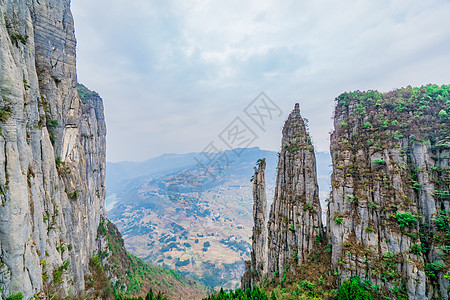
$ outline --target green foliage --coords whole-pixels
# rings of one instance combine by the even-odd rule
[[[12,110],[10,106],[6,106],[1,109],[0,110],[0,122],[3,123],[7,121],[12,114]]]
[[[371,201],[369,201],[368,204],[369,208],[374,209],[378,208],[378,206],[375,202]]]
[[[374,232],[375,230],[376,229],[367,226],[366,228],[365,226],[365,230],[368,232]]]
[[[20,291],[19,293],[14,294],[7,297],[6,300],[19,300],[23,299],[23,295]]]
[[[187,266],[190,262],[190,260],[189,259],[183,260],[176,259],[178,260],[175,262],[175,266],[180,267]]]
[[[262,163],[265,163],[265,158],[261,158],[263,159],[258,159],[256,163],[257,167],[258,166]]]
[[[445,111],[447,110],[441,109],[438,114],[439,118],[446,120],[449,118],[448,113]]]
[[[349,203],[353,204],[358,205],[358,201],[359,203],[357,196],[351,195],[349,196],[347,196]]]
[[[409,251],[414,254],[419,255],[420,255],[425,252],[424,251],[421,245],[419,244],[413,244],[410,249]]]
[[[445,212],[446,211],[440,211],[438,214],[438,218],[434,219],[437,229],[441,231],[446,231],[450,229],[450,216],[447,216]]]
[[[445,263],[443,261],[439,260],[428,264],[425,267],[425,272],[428,276],[432,277],[436,277],[438,273],[442,271],[445,267]]]
[[[80,194],[78,190],[73,190],[75,191],[70,192],[66,190],[66,193],[69,199],[75,200],[79,198]]]
[[[58,285],[62,283],[63,268],[62,270],[61,266],[53,271],[53,283],[56,285]]]
[[[364,287],[361,283],[359,276],[354,276],[353,278],[347,279],[343,282],[339,288],[337,295],[337,300],[369,300],[367,299],[373,300],[374,296],[367,290]]]
[[[385,163],[384,159],[378,158],[380,159],[374,159],[372,162],[377,165],[386,165],[386,161]]]
[[[278,300],[278,298],[274,291],[272,291],[270,298],[270,300]]]
[[[373,128],[372,124],[370,122],[366,122],[363,126],[364,129]]]
[[[17,47],[19,46],[19,42],[23,44],[24,45],[26,45],[28,36],[24,36],[18,33],[11,33],[10,36],[12,43]]]
[[[56,157],[55,162],[57,166],[59,166],[65,164],[62,160],[61,157],[57,156],[59,157]]]
[[[357,111],[362,115],[366,114],[366,110],[362,103],[359,103],[356,108]]]
[[[438,211],[431,222],[425,217],[416,214],[421,211],[410,208],[416,206],[418,195],[426,192],[427,182],[422,182],[419,173],[428,175],[429,180],[436,189],[433,194],[438,209],[447,208],[447,203],[450,199],[449,180],[450,169],[447,164],[450,139],[450,85],[439,86],[430,84],[422,87],[407,87],[383,94],[357,91],[340,95],[337,99],[336,113],[340,117],[339,121],[344,120],[352,131],[339,130],[339,124],[335,132],[335,140],[343,142],[333,145],[332,151],[337,154],[333,159],[334,166],[339,168],[344,176],[353,183],[357,193],[367,199],[369,209],[384,216],[390,215],[390,220],[384,219],[383,229],[398,231],[412,240],[408,253],[419,256],[418,261],[404,256],[406,253],[389,253],[376,259],[367,259],[366,263],[367,271],[388,284],[380,290],[380,299],[388,296],[392,299],[407,299],[407,288],[399,266],[406,263],[426,270],[428,279],[427,284],[432,284],[435,291],[440,288],[437,282],[429,282],[434,277],[440,277],[450,269],[450,211]],[[418,167],[413,154],[416,144],[421,144],[435,162],[435,167],[431,170]],[[360,150],[371,155],[377,152],[379,159],[365,163],[365,158],[357,157]],[[396,186],[394,177],[398,174],[409,190],[402,193]],[[361,255],[367,255],[366,249],[360,249],[356,247],[348,247],[348,255],[361,251]],[[342,182],[335,181],[336,188],[345,189],[346,179]],[[399,151],[401,159],[396,159],[392,152],[396,147]],[[435,250],[438,262],[429,261]],[[378,192],[382,199],[376,203],[369,201],[376,198]],[[336,214],[333,218],[335,222],[344,216]],[[342,150],[354,155],[341,156]],[[390,159],[379,154],[390,152]],[[386,238],[385,243],[393,242]],[[350,216],[345,212],[346,220]],[[369,231],[371,226],[364,228]],[[388,163],[389,169],[384,168]]]
[[[450,191],[442,190],[436,190],[434,194],[432,194],[436,197],[446,199],[450,199]]]
[[[103,221],[102,220],[99,224],[97,232],[98,237],[105,236],[106,236],[108,232],[107,231],[106,227],[105,226],[105,222]]]
[[[295,231],[295,229],[294,224],[290,224],[289,230],[294,231]]]
[[[405,136],[398,131],[396,131],[393,136],[394,141],[395,140],[399,140]]]
[[[409,227],[415,227],[418,223],[418,222],[415,216],[409,212],[396,212],[398,213],[394,216],[397,220],[400,228]]]
[[[260,289],[257,285],[252,290],[248,289],[244,292],[240,289],[239,288],[234,291],[225,292],[222,288],[216,295],[209,296],[208,298],[204,298],[204,300],[216,300],[229,299],[252,300],[267,300],[269,299],[267,295],[264,290]],[[271,299],[277,299],[276,295],[273,292],[270,298]]]
[[[58,123],[56,120],[47,119],[46,121],[46,125],[49,135],[51,141],[54,146],[55,141],[56,127],[57,129]]]
[[[145,299],[146,300],[167,300],[167,298],[162,296],[161,292],[158,292],[157,296],[155,296],[152,289],[150,288],[149,292],[146,294]],[[118,300],[145,300],[141,297],[130,297],[124,296],[121,294],[116,294],[115,299]]]
[[[343,218],[341,217],[336,217],[334,220],[336,224],[343,224]]]
[[[85,279],[87,289],[92,288],[97,291],[102,291],[97,296],[102,299],[107,299],[109,294],[114,294],[117,299],[138,299],[136,298],[129,298],[138,295],[143,295],[143,288],[147,289],[149,286],[156,290],[161,291],[170,298],[183,298],[181,291],[198,292],[204,288],[196,282],[192,281],[187,281],[174,271],[148,264],[134,255],[128,253],[125,249],[124,242],[116,226],[107,219],[102,219],[99,224],[97,238],[105,240],[107,244],[107,250],[99,252],[91,258],[89,265],[92,277]],[[106,274],[117,278],[116,284],[111,285]],[[178,260],[179,264],[184,264],[189,263],[189,260],[182,261]],[[149,294],[147,299],[161,299],[157,297],[151,298]]]
[[[93,98],[100,98],[100,97],[97,92],[93,91],[91,91],[88,89],[82,84],[78,83],[77,86],[77,90],[80,97],[80,98],[84,104],[87,103],[88,99]]]
[[[53,271],[53,283],[54,285],[58,285],[62,284],[62,277],[63,275],[68,269],[70,262],[71,261],[67,260],[63,262],[63,264],[54,270]]]
[[[24,89],[27,90],[32,87],[28,84],[28,83],[26,79],[24,77],[23,81],[24,85]]]
[[[56,120],[52,120],[50,119],[46,121],[46,126],[50,128],[56,128],[58,124],[58,123]]]

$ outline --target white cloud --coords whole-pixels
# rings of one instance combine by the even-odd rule
[[[309,119],[314,142],[320,150],[327,150],[334,98],[341,92],[352,90],[377,89],[384,91],[410,84],[419,85],[434,82],[440,84],[449,83],[450,3],[444,0],[350,1],[269,1],[238,1],[198,0],[194,1],[132,0],[73,0],[72,4],[78,41],[78,62],[79,80],[100,93],[104,98],[108,125],[108,160],[140,160],[166,152],[199,151],[225,127],[262,90],[275,99],[287,116],[294,102],[300,100],[303,115]],[[278,150],[283,119],[277,119],[257,141],[258,146]]]

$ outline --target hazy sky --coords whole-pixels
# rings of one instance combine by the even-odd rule
[[[302,116],[308,118],[313,142],[317,150],[328,150],[335,96],[346,91],[373,89],[388,91],[398,87],[431,83],[450,84],[450,2],[442,0],[355,1],[287,0],[229,1],[111,0],[71,0],[78,42],[77,55],[78,80],[99,93],[104,100],[108,128],[107,143],[107,161],[142,160],[168,152],[183,153],[203,150],[211,142],[223,149],[227,148],[219,136],[237,116],[257,137],[251,145],[279,151],[282,125],[295,102],[299,102]],[[277,112],[261,129],[243,111],[263,90],[283,112],[281,116]]]

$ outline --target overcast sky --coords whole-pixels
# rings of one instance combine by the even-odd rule
[[[327,151],[329,147],[329,133],[332,129],[332,116],[335,97],[346,91],[374,89],[385,91],[409,85],[417,86],[429,83],[450,84],[450,2],[442,0],[355,1],[287,0],[272,1],[260,0],[251,1],[119,0],[72,0],[77,40],[77,58],[78,80],[89,88],[98,92],[104,100],[108,130],[107,141],[107,161],[144,160],[167,152],[180,153],[202,151],[211,141],[224,150],[228,147],[218,137],[237,116],[257,137],[250,145],[278,151],[280,147],[281,127],[295,102],[299,102],[302,116],[309,119],[310,131],[316,150]],[[282,111],[282,115],[276,114],[261,129],[243,111],[263,90]]]

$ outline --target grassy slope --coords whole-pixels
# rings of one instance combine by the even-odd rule
[[[160,292],[169,299],[199,299],[207,295],[207,289],[195,281],[183,278],[174,271],[150,265],[126,251],[122,237],[115,225],[108,220],[105,220],[99,224],[98,236],[99,240],[105,246],[103,251],[99,251],[98,255],[91,258],[90,265],[91,274],[86,277],[86,290],[93,288],[100,297],[104,299],[113,297],[119,294],[129,297],[145,296],[151,288],[155,293]],[[114,283],[115,284],[111,284],[111,278]]]

